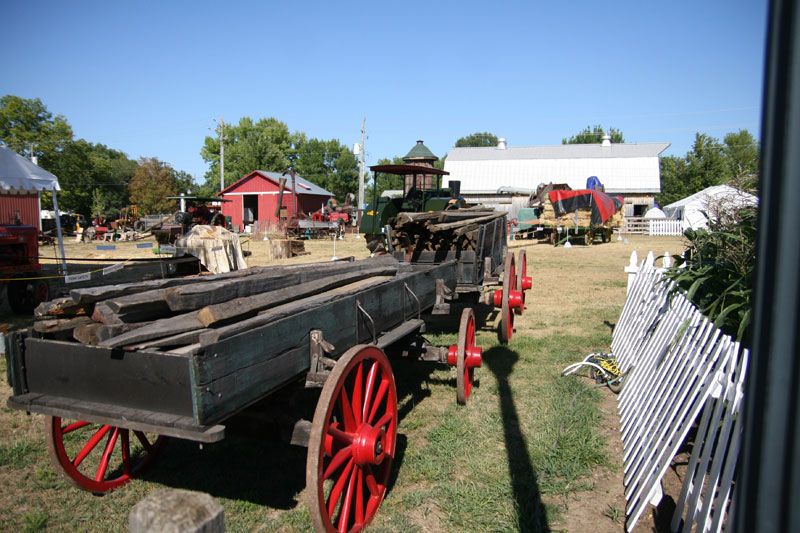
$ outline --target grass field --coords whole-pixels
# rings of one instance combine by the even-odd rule
[[[644,257],[648,251],[680,253],[683,248],[680,238],[629,237],[629,242],[620,241],[589,247],[556,248],[531,241],[512,241],[508,247],[516,254],[524,247],[533,284],[524,315],[517,317],[515,337],[506,347],[497,340],[498,313],[481,305],[474,305],[479,327],[477,342],[484,348],[484,364],[476,373],[479,381],[466,407],[456,405],[455,370],[422,363],[393,362],[398,391],[400,418],[397,455],[389,493],[369,530],[382,532],[447,531],[622,531],[623,488],[615,474],[621,461],[606,423],[614,414],[612,393],[582,377],[560,377],[560,369],[592,352],[608,350],[612,329],[624,302],[627,275],[622,271],[632,251]],[[223,442],[205,446],[173,439],[155,465],[139,480],[100,498],[74,488],[53,472],[44,440],[43,417],[10,410],[4,404],[11,391],[4,381],[0,387],[0,531],[57,530],[124,531],[131,506],[148,494],[166,486],[208,492],[222,502],[228,531],[308,531],[311,525],[304,499],[305,450],[285,443],[252,412],[232,420]],[[457,317],[463,304],[455,304],[450,316],[429,321],[427,337],[433,344],[446,345],[456,342]],[[88,245],[70,245],[66,255],[124,257],[151,252],[121,243],[115,251],[98,252]],[[287,262],[327,261],[333,254],[331,241],[308,241],[310,255]],[[366,257],[363,238],[338,241],[336,255]],[[264,265],[262,243],[250,242],[250,265]],[[3,314],[0,321],[19,325]]]

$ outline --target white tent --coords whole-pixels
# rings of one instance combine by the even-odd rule
[[[716,213],[749,205],[758,205],[758,197],[727,185],[717,185],[705,189],[697,193],[665,206],[663,210],[668,217],[680,219],[682,223],[682,229],[708,229],[709,218],[714,219]]]
[[[60,190],[57,177],[30,161],[20,156],[12,150],[0,144],[0,189],[9,194],[19,193],[36,192],[44,190],[56,191]]]
[[[33,192],[38,193],[43,190],[52,191],[53,204],[59,244],[62,258],[62,267],[66,270],[64,255],[63,241],[58,212],[56,192],[60,190],[57,177],[49,172],[4,146],[0,145],[0,190],[7,194],[16,194]]]

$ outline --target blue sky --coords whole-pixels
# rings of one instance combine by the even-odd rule
[[[685,155],[699,130],[721,139],[728,132],[746,129],[758,137],[761,111],[767,7],[766,0],[690,1],[413,2],[178,2],[46,2],[34,0],[2,4],[0,93],[42,99],[50,111],[67,117],[77,137],[124,151],[131,157],[156,157],[202,180],[207,167],[198,153],[220,114],[228,122],[272,116],[313,138],[335,138],[349,146],[360,140],[361,118],[366,117],[368,163],[408,152],[419,138],[438,156],[444,156],[458,138],[482,130],[507,138],[509,146],[558,144],[591,123],[621,129],[628,142],[671,142],[666,154]]]

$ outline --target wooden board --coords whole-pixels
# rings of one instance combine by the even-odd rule
[[[312,301],[321,297],[312,297],[306,302],[296,302],[305,310],[288,313],[275,309],[272,313],[250,319],[250,326],[241,333],[206,345],[204,353],[196,355],[193,360],[193,390],[196,424],[212,424],[229,416],[246,404],[256,401],[287,381],[299,377],[309,369],[310,359],[309,333],[314,329],[322,330],[324,339],[334,345],[334,352],[329,355],[335,358],[356,344],[372,342],[372,327],[358,308],[359,303],[375,322],[376,336],[397,326],[407,319],[415,318],[419,309],[424,311],[434,305],[436,293],[436,279],[442,279],[449,288],[454,289],[456,280],[456,261],[449,261],[443,264],[416,268],[415,272],[398,275],[391,279],[353,292],[345,292],[323,303]],[[420,305],[412,298],[406,286],[417,295]],[[259,325],[252,324],[257,319],[265,321]]]
[[[182,416],[192,416],[190,385],[189,358],[161,353],[144,351],[134,352],[56,341],[50,341],[28,338],[25,342],[25,372],[27,380],[27,392],[100,403]]]

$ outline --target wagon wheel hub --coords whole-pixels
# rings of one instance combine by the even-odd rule
[[[381,428],[377,428],[367,424],[363,424],[358,428],[353,441],[353,457],[356,464],[360,466],[370,465],[378,465],[382,463],[385,457],[386,442],[386,432]]]

